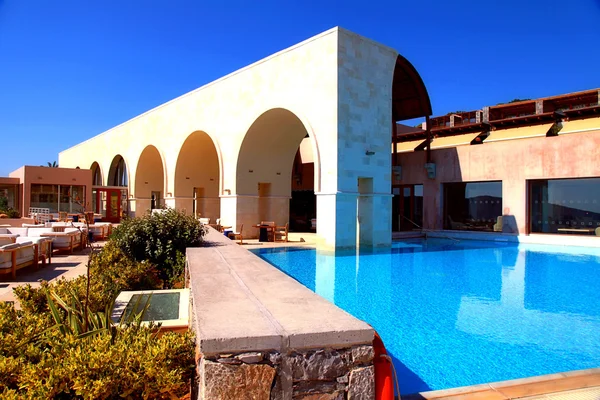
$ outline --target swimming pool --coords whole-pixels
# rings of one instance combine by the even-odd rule
[[[394,361],[403,394],[505,380],[600,366],[600,249],[577,247],[532,245],[477,241],[457,241],[445,239],[416,239],[395,243],[389,249],[354,252],[332,254],[305,248],[277,248],[253,250],[256,254],[314,291],[355,316],[369,323],[378,331]]]

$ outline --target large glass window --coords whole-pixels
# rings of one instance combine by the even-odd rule
[[[85,186],[56,185],[31,184],[30,207],[37,208],[48,208],[52,214],[61,211],[72,213],[78,213],[82,212],[85,204]]]
[[[18,185],[0,185],[0,213],[3,211],[13,210],[17,211],[19,210]]]
[[[600,178],[583,178],[577,179],[536,180],[529,182],[530,194],[529,202],[530,232],[535,233],[546,233],[592,235],[600,235],[600,228],[596,234],[596,229],[600,227]]]
[[[496,181],[494,182],[472,182],[450,183],[444,184],[444,223],[445,229],[458,230],[493,231],[502,231],[502,225],[501,220],[502,212],[502,182]]]

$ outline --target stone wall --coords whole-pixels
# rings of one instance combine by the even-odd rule
[[[292,351],[285,355],[275,351],[265,352],[250,352],[234,354],[220,354],[212,357],[200,355],[197,361],[198,385],[198,398],[204,400],[252,399],[279,400],[313,400],[374,399],[374,383],[373,350],[372,346],[361,345],[343,349],[320,349]]]
[[[206,237],[206,246],[187,249],[187,270],[191,292],[190,323],[195,333],[197,350],[197,380],[194,385],[196,399],[208,400],[231,399],[250,399],[281,400],[372,399],[374,389],[372,341],[375,335],[372,327],[349,314],[264,261],[211,228]]]

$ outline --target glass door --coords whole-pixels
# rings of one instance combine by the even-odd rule
[[[115,189],[111,189],[107,191],[108,196],[106,215],[106,220],[109,222],[120,222],[121,206],[121,199],[120,201],[121,194],[120,190]]]
[[[119,223],[121,218],[122,205],[121,196],[121,189],[104,189],[96,188],[95,191],[96,198],[95,205],[95,213],[102,215],[102,221],[115,223]]]
[[[402,185],[394,188],[394,196],[393,213],[396,217],[393,222],[393,231],[409,231],[422,229],[423,219],[423,185]]]

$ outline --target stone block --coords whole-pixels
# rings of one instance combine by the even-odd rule
[[[247,399],[258,400],[269,400],[271,388],[275,374],[275,369],[265,364],[259,364],[253,365],[249,364],[233,365],[217,363],[209,361],[205,361],[204,370],[204,398],[212,400],[225,400],[234,399],[243,400]]]
[[[314,394],[295,396],[293,398],[294,400],[298,399],[299,400],[344,400],[344,392],[342,392],[336,391],[336,392],[328,394]]]
[[[372,362],[374,357],[374,351],[372,346],[358,346],[351,349],[352,356],[352,360],[354,364],[367,364]]]
[[[375,398],[374,366],[370,366],[368,367],[354,369],[350,373],[350,378],[348,388],[348,400],[371,400]]]
[[[346,374],[350,367],[348,353],[334,350],[320,350],[304,354],[297,354],[290,357],[292,369],[292,374],[294,382],[316,380],[325,381],[334,380],[338,377]]]
[[[236,356],[235,358],[240,361],[247,364],[255,364],[261,362],[263,359],[263,354],[259,352],[250,352],[248,353],[243,353]]]

